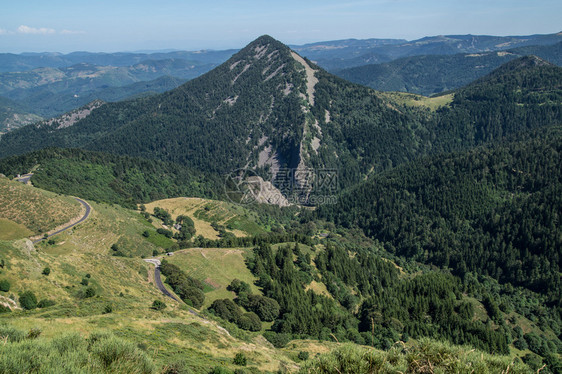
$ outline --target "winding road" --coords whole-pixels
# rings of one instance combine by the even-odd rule
[[[169,297],[176,301],[178,301],[165,287],[161,279],[160,272],[160,267],[161,263],[160,260],[156,259],[145,259],[146,262],[151,263],[155,265],[155,271],[154,276],[155,282],[157,286],[164,295]]]
[[[91,211],[91,208],[88,203],[87,204],[84,200],[75,197],[76,200],[80,203],[86,208],[86,212],[82,218],[76,222],[69,225],[51,234],[49,234],[46,238],[44,237],[40,239],[33,241],[33,244],[36,244],[46,239],[65,231],[81,223],[86,220],[89,216]]]

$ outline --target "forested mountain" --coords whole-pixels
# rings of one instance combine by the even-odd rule
[[[559,66],[562,65],[562,42],[553,45],[525,47],[497,52],[471,53],[448,55],[430,55],[416,56],[397,59],[387,63],[373,64],[336,71],[337,75],[347,80],[367,86],[377,90],[410,92],[427,96],[438,93],[459,88],[489,73],[503,64],[514,59],[529,55],[535,55]]]
[[[36,115],[30,113],[30,110],[24,106],[0,95],[0,135],[5,132],[35,122],[40,121],[42,118]]]
[[[375,176],[368,181],[343,193],[337,205],[319,207],[318,216],[347,227],[359,227],[369,236],[378,239],[389,252],[451,269],[463,278],[469,271],[489,275],[500,281],[522,286],[547,295],[553,305],[560,305],[562,286],[560,282],[560,261],[562,245],[559,218],[562,207],[562,176],[561,171],[562,133],[559,127],[531,134],[531,139],[488,148],[478,148],[466,153],[443,155],[422,159]]]
[[[346,184],[356,181],[380,159],[397,164],[409,159],[418,152],[415,145],[421,117],[406,107],[398,110],[371,90],[348,83],[325,72],[303,59],[274,39],[265,36],[258,39],[215,70],[176,89],[152,98],[104,105],[71,127],[59,128],[58,123],[31,126],[3,137],[1,151],[2,155],[17,154],[49,146],[76,147],[171,161],[209,171],[222,173],[246,166],[268,170],[274,175],[279,168],[303,166],[340,168],[346,170],[342,176]],[[408,149],[403,149],[403,144],[412,144]],[[364,160],[359,164],[358,155]]]
[[[358,182],[365,176],[412,160],[421,155],[463,149],[507,136],[518,131],[559,123],[561,118],[560,99],[561,95],[562,69],[535,57],[527,57],[514,60],[474,83],[455,92],[451,103],[434,112],[407,106],[367,88],[343,81],[308,62],[274,39],[264,36],[253,42],[221,66],[206,74],[164,94],[132,101],[106,104],[92,111],[90,115],[70,126],[60,126],[59,120],[26,127],[3,136],[0,142],[0,156],[19,154],[50,146],[82,148],[174,162],[208,172],[225,173],[244,167],[255,169],[259,174],[279,185],[278,172],[281,168],[329,168],[338,170],[339,187],[346,187]],[[294,187],[302,187],[307,181],[295,179]]]

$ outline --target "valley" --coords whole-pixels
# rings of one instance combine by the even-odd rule
[[[562,367],[561,312],[562,78],[559,56],[560,34],[526,37],[430,37],[410,42],[395,40],[334,41],[291,47],[265,34],[238,51],[203,53],[195,64],[193,54],[164,53],[179,59],[160,66],[145,54],[59,56],[42,69],[29,57],[26,73],[43,83],[8,90],[25,96],[45,85],[60,108],[44,101],[48,119],[5,132],[0,144],[0,372],[153,373],[503,373],[559,373]],[[77,87],[86,86],[81,80],[116,76],[138,85],[133,97],[65,104],[65,92],[52,91],[51,84],[62,83],[78,70]],[[172,66],[185,72],[185,81],[153,90],[141,82]],[[112,69],[74,64],[77,57],[121,65]],[[477,75],[473,63],[488,64]],[[374,68],[366,63],[374,59],[382,63]],[[277,205],[271,195],[283,197]]]

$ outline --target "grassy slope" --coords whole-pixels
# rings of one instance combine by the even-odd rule
[[[417,343],[405,345],[396,345],[390,350],[386,352],[348,344],[337,347],[333,352],[322,354],[314,360],[309,361],[301,371],[303,373],[315,373],[319,374],[338,373],[352,373],[356,374],[371,373],[464,373],[478,374],[497,373],[528,373],[532,372],[528,366],[507,356],[499,356],[482,353],[466,347],[453,346],[424,339]]]
[[[54,193],[36,189],[31,186],[20,183],[15,181],[11,181],[6,178],[0,177],[0,217],[25,226],[31,231],[36,234],[46,232],[79,216],[82,208],[80,204],[71,197],[61,197]]]
[[[56,301],[57,305],[48,308],[25,312],[20,310],[0,315],[0,324],[7,324],[26,330],[35,327],[42,329],[42,337],[49,338],[57,336],[63,332],[78,332],[84,335],[102,329],[113,330],[115,334],[147,347],[147,351],[159,367],[181,358],[186,360],[195,368],[195,372],[207,372],[208,368],[218,365],[232,366],[232,359],[237,352],[245,352],[251,366],[256,366],[263,370],[277,370],[283,361],[285,366],[296,368],[285,352],[274,349],[259,336],[247,335],[246,342],[233,337],[214,322],[193,315],[181,304],[165,298],[149,280],[154,268],[138,257],[132,258],[111,256],[111,244],[119,242],[123,248],[129,249],[138,256],[145,253],[151,253],[156,247],[141,236],[147,225],[138,213],[118,207],[92,203],[93,211],[90,219],[73,229],[56,236],[56,244],[41,243],[35,252],[26,240],[10,241],[0,241],[0,258],[7,262],[0,276],[11,283],[10,292],[0,292],[0,298],[16,298],[22,290],[32,290],[40,300],[46,298]],[[89,299],[80,299],[76,295],[86,287],[79,283],[87,273],[91,275],[90,283],[97,291],[97,295]],[[168,306],[162,313],[149,308],[154,300],[163,300]],[[107,305],[113,305],[113,312],[108,314],[102,313]],[[231,268],[232,273],[248,281],[249,270],[244,277]],[[42,275],[42,270],[48,266],[52,270],[49,276]],[[244,272],[244,265],[241,261],[238,265],[238,272]],[[227,282],[222,277],[216,282]],[[174,258],[181,259],[181,253]]]
[[[257,234],[265,232],[265,230],[255,223],[256,214],[239,206],[220,201],[197,198],[189,198],[182,197],[178,198],[159,200],[146,204],[147,211],[152,214],[155,207],[159,207],[167,210],[174,220],[179,215],[188,215],[194,222],[196,231],[196,235],[201,235],[208,239],[219,239],[218,232],[211,226],[211,222],[215,222],[226,227],[226,231],[230,232],[239,237]]]
[[[207,372],[210,367],[224,365],[233,368],[232,359],[237,352],[244,352],[251,365],[263,370],[275,371],[282,367],[296,370],[297,353],[302,350],[310,352],[312,357],[317,353],[324,353],[340,345],[333,343],[309,341],[294,341],[282,350],[273,349],[259,334],[236,333],[237,339],[213,321],[193,315],[182,305],[164,297],[150,281],[153,268],[138,256],[150,254],[156,247],[141,235],[148,225],[138,213],[118,207],[92,203],[93,210],[91,218],[75,228],[57,236],[55,245],[41,243],[35,252],[26,240],[0,241],[0,258],[7,262],[0,279],[7,279],[12,286],[9,292],[0,292],[0,298],[15,298],[22,290],[31,290],[41,299],[48,298],[57,302],[57,306],[25,312],[20,310],[0,315],[0,324],[6,323],[22,329],[41,328],[44,339],[60,335],[61,331],[79,332],[83,336],[99,330],[109,330],[146,348],[148,354],[160,368],[180,358],[186,360],[195,372]],[[226,288],[232,279],[238,278],[251,284],[255,292],[260,292],[253,285],[254,278],[244,264],[245,249],[201,249],[195,248],[178,252],[168,259],[186,269],[189,274],[216,287],[207,293],[206,306],[216,298],[234,297]],[[90,283],[97,291],[97,295],[89,299],[80,299],[76,295],[86,287],[79,284],[87,273],[91,275]],[[112,257],[110,246],[119,242],[121,247],[135,254],[136,258]],[[163,300],[169,307],[159,313],[149,308],[153,300]],[[301,251],[313,255],[312,248],[301,245]],[[52,270],[49,276],[42,275],[42,271],[47,265]],[[113,313],[102,313],[107,305],[113,305]],[[324,285],[320,283],[313,288],[323,291]]]
[[[428,97],[414,94],[410,93],[396,92],[382,92],[379,94],[399,103],[409,106],[416,107],[429,108],[432,112],[436,110],[451,103],[453,99],[453,94],[449,94],[432,97]]]
[[[191,248],[175,252],[173,256],[167,258],[168,261],[179,266],[189,275],[204,282],[210,288],[206,295],[205,302],[202,308],[207,308],[214,300],[219,299],[228,298],[233,299],[235,294],[225,288],[236,278],[250,284],[254,293],[260,293],[258,289],[254,284],[255,278],[246,266],[244,262],[244,257],[249,250],[244,249]]]
[[[19,239],[30,236],[34,233],[23,225],[9,220],[8,219],[0,218],[0,240],[6,240]]]

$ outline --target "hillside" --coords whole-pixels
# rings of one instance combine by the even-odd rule
[[[29,185],[25,185],[19,182],[9,180],[4,177],[0,177],[0,218],[4,219],[0,236],[0,240],[10,239],[7,237],[3,237],[6,233],[3,231],[8,228],[3,225],[9,225],[14,228],[13,223],[24,226],[23,232],[31,234],[43,234],[61,225],[70,221],[81,214],[81,205],[72,198],[68,197],[60,197],[54,193],[38,190]]]
[[[491,73],[456,91],[452,102],[438,111],[435,120],[431,125],[436,137],[435,142],[440,144],[443,151],[452,151],[511,137],[515,134],[562,123],[562,69],[535,56],[527,56],[507,62]]]
[[[159,372],[168,366],[182,365],[197,373],[207,373],[213,366],[237,367],[231,363],[236,353],[244,352],[248,359],[248,365],[269,371],[277,370],[282,365],[292,369],[298,367],[290,357],[297,354],[274,349],[257,334],[251,334],[229,327],[231,334],[210,317],[190,312],[186,305],[164,297],[153,283],[154,267],[141,259],[163,250],[142,235],[145,230],[155,230],[138,212],[91,202],[93,210],[89,219],[72,230],[53,237],[53,242],[44,242],[35,246],[25,241],[0,241],[0,280],[2,287],[0,294],[0,330],[9,343],[0,347],[0,369],[23,352],[17,343],[21,342],[33,347],[40,342],[63,341],[70,333],[82,335],[80,339],[92,338],[98,334],[113,334],[123,340],[121,346],[133,345],[148,357],[150,373]],[[24,363],[19,363],[16,372],[26,372],[28,365],[40,365],[45,369],[60,363],[39,360],[46,347]],[[24,311],[22,292],[32,291],[40,305]],[[154,299],[164,302],[168,305],[163,311],[150,309]],[[42,335],[38,340],[24,339],[30,328]],[[214,266],[221,266],[222,256],[218,250],[213,250],[219,255],[214,257]],[[228,273],[218,280],[229,283],[233,280]],[[81,343],[74,337],[72,350],[78,350]],[[115,368],[103,372],[132,372]],[[236,266],[245,267],[242,257]],[[12,311],[7,313],[4,307],[8,305]],[[113,244],[119,249],[117,254],[112,248]],[[140,361],[131,366],[140,368]],[[13,331],[11,327],[24,332]],[[7,281],[9,291],[5,291]]]
[[[373,177],[368,181],[344,192],[337,205],[319,207],[318,216],[335,222],[346,227],[360,227],[368,236],[378,239],[390,252],[422,262],[452,269],[463,278],[469,272],[489,275],[501,282],[519,285],[546,295],[551,305],[558,305],[560,298],[560,228],[555,225],[560,207],[560,189],[562,178],[560,173],[562,138],[558,127],[543,134],[535,133],[527,141],[510,143],[489,148],[478,148],[470,152],[425,158]]]
[[[33,169],[33,184],[38,187],[55,192],[78,196],[100,202],[115,203],[132,208],[138,204],[169,197],[184,196],[217,197],[223,194],[223,180],[209,173],[203,173],[175,164],[81,150],[50,148],[20,156],[13,157],[0,160],[0,171],[7,175],[24,174]],[[70,125],[80,114],[89,111],[86,107],[67,118],[67,122],[59,121],[56,126]]]
[[[261,234],[267,232],[265,223],[261,222],[261,217],[254,211],[247,209],[243,206],[221,201],[189,197],[182,197],[153,201],[146,205],[146,211],[153,214],[156,207],[164,209],[169,212],[172,219],[175,220],[181,215],[186,216],[193,220],[197,235],[201,235],[207,239],[219,239],[221,233],[216,228],[222,227],[225,234],[229,234],[239,237],[244,237]]]
[[[477,81],[454,92],[452,101],[446,100],[439,110],[428,111],[399,97],[380,93],[344,81],[309,63],[272,38],[265,36],[252,43],[216,69],[173,90],[157,96],[126,102],[104,104],[71,126],[62,128],[53,122],[29,126],[5,135],[0,141],[0,156],[19,154],[49,146],[76,147],[174,162],[207,173],[226,174],[238,169],[251,169],[259,178],[261,191],[274,191],[257,197],[260,202],[273,202],[278,194],[263,181],[271,181],[287,199],[311,205],[320,197],[333,196],[335,190],[352,186],[366,176],[413,160],[419,156],[468,148],[542,126],[560,123],[562,68],[527,57],[513,60]],[[322,174],[291,173],[295,169],[338,172],[331,185],[321,183]]]
[[[42,118],[36,115],[30,113],[29,109],[9,99],[0,96],[0,136],[6,132],[41,120]]]
[[[480,367],[527,370],[523,363],[511,364],[513,358],[474,354],[467,348],[454,348],[452,344],[470,344],[483,351],[515,355],[510,340],[522,342],[549,360],[556,337],[553,332],[559,322],[538,296],[518,289],[507,292],[490,280],[480,281],[467,275],[465,282],[445,272],[430,271],[417,263],[399,259],[391,260],[379,244],[367,249],[351,244],[341,245],[336,237],[315,239],[318,230],[312,229],[310,236],[288,232],[261,236],[259,243],[243,248],[238,245],[230,248],[191,248],[177,251],[166,259],[165,281],[189,306],[198,303],[188,289],[200,285],[204,298],[198,312],[164,297],[152,283],[153,269],[142,257],[159,256],[174,242],[155,231],[162,226],[155,206],[168,208],[175,221],[185,214],[193,218],[196,236],[201,228],[197,223],[212,221],[228,226],[238,223],[240,231],[257,217],[240,206],[215,201],[189,199],[173,199],[154,202],[146,207],[155,217],[118,207],[90,202],[94,210],[89,219],[75,228],[35,247],[26,241],[0,242],[2,266],[0,280],[9,282],[9,291],[0,291],[0,297],[13,311],[0,314],[0,321],[25,332],[33,328],[42,334],[38,341],[24,340],[32,353],[36,344],[61,341],[60,329],[81,334],[75,344],[102,331],[106,340],[108,331],[123,341],[120,346],[136,345],[146,357],[149,373],[179,362],[194,372],[206,373],[214,366],[236,367],[232,362],[236,353],[244,353],[249,365],[260,370],[298,370],[308,351],[309,357],[340,345],[322,341],[351,342],[387,350],[397,341],[405,342],[407,350],[391,353],[369,350],[373,355],[397,357],[393,365],[402,368],[408,355],[441,352],[430,363],[447,367],[469,361]],[[32,291],[40,302],[41,307],[23,311],[23,291]],[[2,356],[0,364],[22,353],[21,348],[10,339],[10,353]],[[305,364],[304,368],[323,367],[322,360],[334,360],[333,356],[327,355]],[[543,363],[541,358],[531,360],[523,345],[512,343],[521,349],[526,361]],[[160,311],[150,308],[155,299],[166,303],[166,308]],[[221,305],[234,305],[234,316],[226,314]],[[428,336],[448,343],[429,342],[421,338]],[[257,317],[259,328],[244,323]],[[17,185],[48,195],[30,186]],[[238,286],[232,287],[234,279],[242,281]],[[524,302],[532,303],[535,307],[529,309]],[[532,320],[540,313],[541,321]],[[418,351],[419,340],[424,348]],[[228,240],[220,244],[228,247]]]
[[[449,55],[425,55],[400,58],[387,63],[372,64],[336,71],[337,75],[349,81],[367,86],[380,91],[399,91],[419,94],[427,96],[460,88],[489,73],[501,65],[514,59],[529,55],[535,55],[559,66],[562,66],[562,42],[553,45],[524,47],[495,52],[468,53]]]

